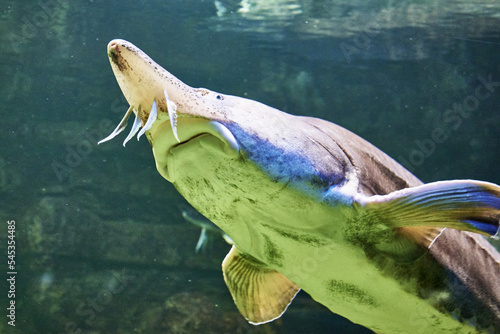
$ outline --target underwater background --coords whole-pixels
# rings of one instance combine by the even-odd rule
[[[130,141],[125,149],[119,139],[97,146],[97,141],[110,134],[101,131],[102,122],[118,123],[128,107],[110,68],[105,46],[114,37],[129,40],[188,85],[253,99],[292,114],[320,117],[348,128],[392,156],[425,182],[468,178],[500,183],[500,1],[431,0],[423,1],[248,0],[148,1],[65,1],[61,0],[17,1],[0,0],[0,112],[3,128],[0,132],[0,261],[4,279],[0,280],[0,333],[345,333],[371,333],[330,312],[301,291],[282,318],[262,326],[250,326],[239,314],[223,281],[221,263],[230,247],[220,235],[212,234],[203,252],[194,252],[201,228],[185,221],[178,207],[186,203],[173,187],[157,173],[148,140]],[[8,222],[15,220],[15,298],[8,296]],[[8,325],[8,306],[15,299],[15,327]]]

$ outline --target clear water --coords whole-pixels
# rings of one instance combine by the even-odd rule
[[[229,247],[219,235],[214,235],[204,253],[194,253],[200,229],[185,222],[177,206],[184,201],[171,185],[157,174],[148,141],[130,142],[125,149],[118,140],[96,147],[96,142],[107,134],[99,130],[99,123],[108,119],[117,124],[127,107],[107,61],[106,46],[110,39],[121,38],[131,41],[187,84],[254,99],[293,114],[321,117],[341,125],[367,139],[406,166],[425,182],[445,179],[470,178],[499,183],[500,85],[484,86],[484,81],[500,82],[500,3],[489,1],[334,1],[330,0],[164,1],[83,1],[75,3],[51,0],[21,2],[0,0],[0,98],[3,129],[0,133],[0,208],[3,221],[16,220],[16,327],[8,326],[5,315],[0,323],[0,333],[366,333],[370,332],[335,315],[302,293],[280,320],[258,327],[247,325],[236,310],[222,278],[220,264]],[[7,223],[0,230],[5,275],[7,275]],[[0,301],[2,310],[9,306],[8,287],[3,279]]]

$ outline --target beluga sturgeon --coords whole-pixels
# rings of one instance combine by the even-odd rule
[[[500,187],[496,184],[472,180],[443,181],[425,184],[390,157],[360,137],[337,125],[321,119],[291,115],[252,100],[188,86],[159,65],[132,43],[122,40],[112,40],[107,47],[111,67],[130,108],[115,130],[101,142],[112,139],[125,129],[129,117],[134,113],[135,121],[125,143],[136,134],[146,136],[151,145],[158,172],[173,185],[188,202],[229,236],[234,244],[222,264],[223,277],[239,312],[252,324],[261,324],[280,318],[300,288],[335,313],[379,333],[445,333],[500,332],[500,255],[483,236],[497,237],[499,229],[500,209]]]

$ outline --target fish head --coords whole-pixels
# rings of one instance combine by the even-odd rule
[[[156,118],[146,133],[148,139],[153,147],[157,161],[159,172],[169,181],[174,182],[172,168],[168,168],[165,159],[169,155],[169,151],[174,148],[178,151],[195,138],[197,143],[203,143],[215,150],[220,149],[220,153],[231,158],[237,157],[239,153],[237,141],[219,121],[227,122],[228,118],[226,114],[228,101],[221,105],[225,97],[221,94],[202,88],[194,88],[187,85],[156,63],[146,54],[130,42],[117,39],[109,43],[107,49],[110,63],[118,83],[126,99],[141,122],[145,126],[155,106]]]
[[[230,97],[202,88],[193,88],[184,83],[162,67],[136,46],[126,40],[115,39],[108,43],[107,50],[111,66],[117,81],[128,103],[135,108],[134,113],[138,112],[142,122],[146,123],[153,101],[157,101],[158,112],[168,112],[168,101],[173,102],[176,113],[181,117],[194,117],[226,121],[230,118],[226,114]]]
[[[147,122],[155,101],[157,112],[156,120],[145,133],[153,148],[158,169],[167,180],[174,182],[172,167],[165,160],[174,150],[178,153],[196,142],[212,153],[220,153],[225,158],[234,159],[242,157],[247,160],[252,160],[271,173],[281,170],[281,174],[272,177],[285,181],[286,177],[299,178],[315,169],[310,163],[311,152],[298,152],[298,148],[307,149],[304,138],[300,138],[303,124],[297,121],[293,116],[253,100],[219,93],[205,88],[193,88],[184,83],[159,65],[142,51],[131,43],[123,40],[113,40],[108,45],[107,51],[114,74],[125,97],[144,126]],[[285,161],[274,159],[287,154]],[[306,167],[310,170],[298,170],[297,166]]]
[[[302,194],[322,200],[332,186],[344,186],[350,165],[348,158],[333,140],[303,118],[288,114],[256,101],[245,98],[223,94],[203,88],[194,88],[184,83],[155,62],[146,54],[129,42],[121,40],[113,40],[108,45],[108,54],[112,68],[123,93],[146,130],[145,134],[152,146],[157,169],[164,178],[174,184],[177,190],[199,211],[214,222],[235,220],[286,221],[291,219],[279,215],[293,215],[289,208],[291,202],[303,203]],[[298,206],[300,216],[309,216],[308,207]],[[147,126],[154,111],[155,115],[154,123]],[[232,226],[220,226],[227,232],[231,232]],[[273,208],[267,198],[273,198]],[[295,192],[286,192],[292,187]],[[227,233],[232,237],[237,233]]]

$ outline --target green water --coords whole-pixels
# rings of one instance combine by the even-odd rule
[[[132,140],[124,149],[119,139],[97,147],[96,142],[109,134],[100,130],[100,123],[109,120],[116,125],[128,107],[112,73],[105,50],[110,39],[121,38],[131,41],[187,84],[254,99],[290,113],[320,117],[344,126],[365,138],[402,163],[425,182],[447,179],[469,178],[499,183],[500,81],[500,3],[485,1],[311,1],[107,1],[0,1],[0,111],[3,127],[0,137],[0,210],[3,221],[16,220],[16,309],[15,328],[7,324],[6,311],[0,324],[0,333],[366,333],[370,332],[333,314],[301,292],[280,320],[258,327],[248,325],[238,313],[223,281],[220,265],[230,246],[216,235],[202,255],[194,252],[200,229],[184,221],[178,208],[184,199],[156,172],[149,142]],[[7,276],[7,223],[0,230],[3,270]],[[3,279],[0,309],[6,310],[12,298],[6,298],[9,287]]]

